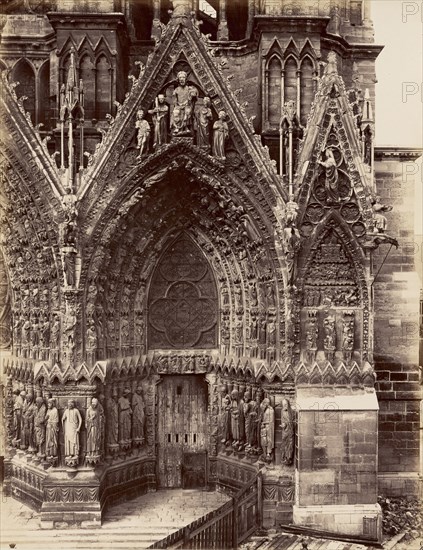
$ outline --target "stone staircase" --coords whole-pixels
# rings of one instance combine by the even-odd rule
[[[70,529],[66,523],[61,524],[60,529],[48,530],[40,530],[38,514],[26,506],[11,498],[1,500],[1,519],[0,546],[1,550],[10,548],[10,544],[15,544],[16,550],[43,550],[53,548],[57,550],[113,549],[132,550],[141,550],[146,548],[196,519],[219,507],[230,499],[222,493],[175,489],[176,490],[164,490],[147,494],[115,506],[106,512],[102,528]]]

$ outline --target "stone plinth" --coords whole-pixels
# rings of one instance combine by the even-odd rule
[[[293,523],[299,526],[303,526],[321,531],[340,534],[374,541],[381,540],[382,517],[381,508],[377,503],[372,505],[349,505],[341,506],[337,505],[299,506],[295,505],[293,508]]]
[[[44,468],[42,464],[36,464],[28,457],[15,456],[6,462],[7,492],[16,498],[40,512],[40,523],[42,528],[100,527],[104,511],[109,505],[156,489],[155,466],[154,459],[135,455],[122,460],[115,460],[109,464],[104,464],[96,468],[83,467],[73,468],[60,467],[54,468],[48,467]]]
[[[342,388],[298,388],[297,393],[298,423],[298,456],[296,472],[296,500],[293,513],[294,524],[320,530],[376,540],[380,540],[380,509],[377,503],[377,450],[378,444],[377,427],[378,404],[374,390]]]

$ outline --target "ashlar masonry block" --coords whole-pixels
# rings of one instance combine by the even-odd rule
[[[375,391],[371,389],[353,390],[349,388],[307,388],[297,388],[298,428],[298,455],[296,469],[296,485],[298,489],[293,514],[294,524],[335,533],[375,540],[380,540],[381,511],[377,503],[378,402]]]

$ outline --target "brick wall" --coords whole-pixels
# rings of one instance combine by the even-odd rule
[[[401,152],[389,157],[380,150],[376,152],[376,187],[382,203],[393,206],[393,211],[386,214],[388,225],[387,233],[397,239],[400,246],[390,252],[374,283],[374,356],[377,379],[376,388],[380,405],[379,420],[379,473],[414,473],[419,471],[419,429],[421,389],[419,379],[418,352],[419,320],[419,292],[420,282],[415,270],[414,215],[414,191],[415,179],[410,175],[413,171],[410,166],[414,159],[406,158]],[[374,272],[378,271],[390,246],[385,245],[376,250]],[[384,491],[391,493],[392,483],[383,483]]]

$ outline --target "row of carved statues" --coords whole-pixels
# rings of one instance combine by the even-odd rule
[[[228,137],[228,125],[226,121],[226,112],[222,110],[218,112],[218,119],[213,123],[213,116],[211,108],[211,101],[209,97],[204,97],[201,105],[198,109],[194,110],[195,103],[198,97],[198,90],[193,86],[187,84],[187,75],[184,71],[180,71],[177,76],[179,85],[174,89],[172,97],[173,107],[169,123],[169,106],[163,93],[158,95],[153,108],[147,111],[152,117],[154,133],[153,149],[155,149],[168,142],[168,125],[174,137],[193,136],[195,132],[197,146],[209,152],[211,148],[214,157],[225,159],[225,144]],[[140,157],[148,153],[149,149],[151,129],[149,122],[144,118],[146,113],[142,110],[138,110],[135,124],[137,132],[137,145]]]
[[[315,360],[316,354],[319,349],[323,349],[330,360],[333,360],[334,355],[337,350],[342,350],[344,358],[347,360],[351,359],[355,343],[355,323],[353,311],[344,311],[341,323],[342,332],[340,342],[337,334],[336,319],[333,314],[328,314],[319,322],[317,314],[317,310],[309,310],[306,325],[306,348],[308,359],[311,363]],[[319,346],[319,336],[321,340],[321,344]]]
[[[275,410],[267,396],[263,398],[263,394],[259,389],[253,397],[252,391],[248,389],[243,393],[235,388],[223,396],[221,405],[220,418],[221,442],[225,450],[232,450],[238,452],[244,452],[250,456],[260,456],[261,460],[269,463],[274,460],[275,442]],[[293,460],[294,452],[295,425],[293,412],[289,400],[285,398],[282,401],[280,425],[281,431],[280,460],[282,464],[290,465]]]
[[[45,460],[55,467],[58,463],[59,451],[59,429],[62,428],[64,445],[64,461],[67,466],[76,467],[79,463],[81,446],[80,437],[83,419],[74,399],[69,399],[60,419],[56,399],[52,398],[46,399],[39,394],[35,399],[33,393],[17,389],[14,393],[12,420],[9,426],[9,435],[12,446],[33,455],[37,455],[38,459]],[[105,453],[113,455],[121,451],[127,451],[145,444],[145,406],[140,385],[129,400],[130,390],[124,389],[120,399],[114,391],[107,399],[93,397],[85,413],[86,444],[85,455],[85,463],[93,466],[101,462]]]

